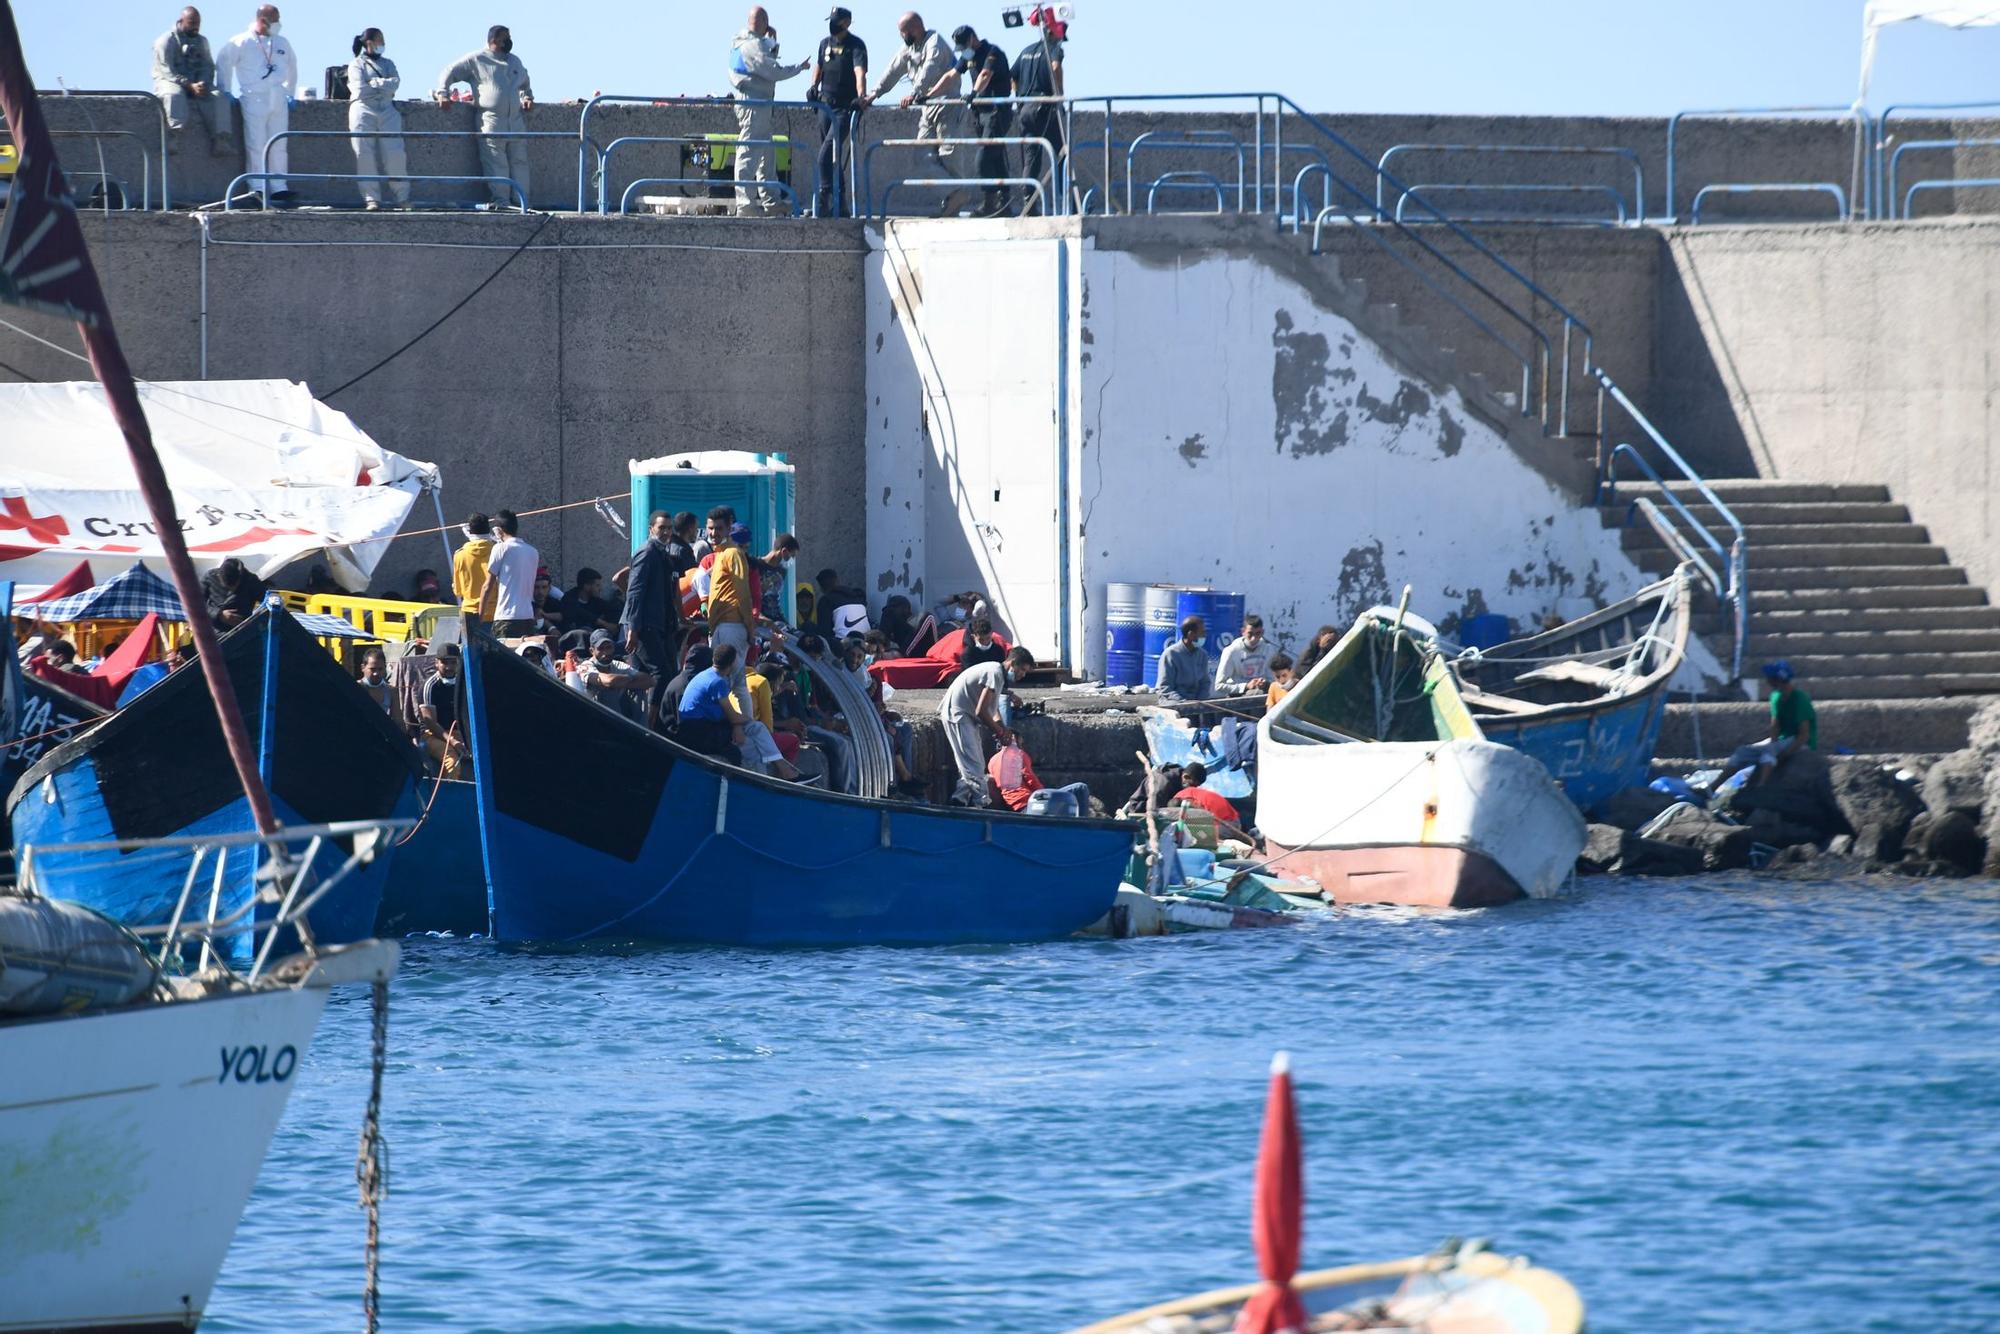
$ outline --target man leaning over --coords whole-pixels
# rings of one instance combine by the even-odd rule
[[[871,105],[907,77],[913,90],[898,103],[903,109],[921,103],[917,139],[939,141],[955,135],[960,84],[955,54],[942,35],[925,27],[922,17],[913,11],[903,15],[897,27],[904,45],[890,61],[881,82],[862,104]],[[930,152],[941,173],[948,178],[959,174],[955,169],[955,145],[938,141]],[[953,192],[939,205],[938,216],[950,216],[959,210],[959,195]]]

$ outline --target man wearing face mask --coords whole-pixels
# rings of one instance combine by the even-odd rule
[[[171,132],[170,152],[178,155],[190,118],[200,122],[208,135],[213,156],[227,156],[235,150],[228,101],[216,95],[215,65],[207,39],[200,34],[201,14],[193,6],[183,9],[175,26],[156,41],[153,54],[153,82],[155,94],[162,100]]]
[[[407,170],[407,155],[400,134],[404,124],[394,101],[401,79],[394,62],[384,54],[386,39],[380,29],[371,27],[353,40],[354,59],[349,68],[349,129],[358,135],[393,134],[391,138],[356,137],[352,141],[360,176],[402,176]],[[380,210],[386,197],[393,208],[407,205],[411,191],[408,179],[386,181],[362,179],[358,183],[367,210]]]
[[[961,25],[951,34],[956,54],[955,73],[971,73],[974,82],[966,101],[974,108],[975,137],[986,139],[1007,138],[1014,122],[1012,104],[998,100],[1013,96],[1012,69],[1003,51],[991,42],[982,40],[970,25]],[[986,143],[977,148],[973,175],[991,181],[1009,176],[1005,145]],[[973,215],[977,217],[996,217],[1012,208],[1011,186],[988,184],[984,188],[984,203]],[[944,79],[927,91],[927,97],[943,96]]]
[[[809,99],[818,105],[822,139],[818,165],[815,216],[843,216],[853,211],[842,177],[857,113],[866,103],[868,57],[865,43],[851,33],[852,13],[844,7],[834,7],[828,15],[829,36],[819,43]]]
[[[288,130],[289,106],[297,85],[297,61],[290,43],[280,35],[280,12],[275,4],[259,6],[249,29],[224,44],[216,58],[216,88],[228,92],[234,80],[235,94],[243,114],[246,170],[251,173],[275,172],[271,179],[254,182],[252,188],[263,194],[268,202],[287,202],[294,198],[281,174],[288,168],[288,141],[272,139]]]
[[[534,100],[529,73],[514,54],[510,29],[503,24],[490,27],[486,46],[465,56],[441,73],[434,96],[440,106],[449,105],[449,91],[455,84],[466,83],[474,92],[482,136],[526,131],[525,113],[533,110]],[[492,178],[509,178],[520,187],[522,202],[531,197],[527,140],[483,137],[479,141],[482,175]],[[518,200],[503,179],[488,181],[494,207],[512,207]]]
[[[775,192],[765,187],[773,173],[773,109],[766,104],[776,99],[777,84],[809,69],[811,61],[788,64],[780,60],[776,29],[771,26],[766,9],[760,5],[749,10],[747,27],[734,38],[731,53],[730,81],[737,104],[738,143],[735,153],[736,211],[739,216],[766,216],[786,212]],[[755,181],[754,191],[745,181]]]
[[[952,119],[960,86],[955,54],[941,35],[926,28],[920,15],[914,12],[904,13],[897,27],[903,43],[873,93],[862,102],[870,106],[906,77],[911,80],[912,92],[898,103],[903,109],[922,102],[917,139],[935,141],[955,136]],[[945,177],[956,177],[954,145],[939,142],[930,154]],[[939,206],[938,217],[957,213],[960,197],[953,192]],[[938,98],[927,97],[927,90],[940,86],[945,90]]]

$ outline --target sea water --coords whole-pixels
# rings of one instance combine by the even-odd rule
[[[1485,1237],[1567,1275],[1586,1298],[1593,1331],[2000,1329],[2000,884],[1743,880],[1595,881],[1558,900],[1469,913],[1344,910],[1292,929],[1014,947],[753,952],[689,948],[520,953],[477,940],[411,940],[393,994],[384,1128],[393,1149],[381,1264],[385,1330],[1052,1331],[1214,1285],[1253,1279],[1251,1179],[1271,1053],[1292,1052],[1306,1146],[1308,1266],[1418,1254],[1451,1235]],[[359,1329],[363,1228],[351,1166],[367,1088],[367,994],[349,990],[331,1003],[215,1293],[208,1329],[274,1331]]]

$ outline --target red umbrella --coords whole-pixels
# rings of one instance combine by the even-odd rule
[[[1309,1321],[1303,1305],[1290,1283],[1298,1268],[1302,1239],[1303,1193],[1301,1142],[1295,1112],[1287,1052],[1279,1052],[1273,1059],[1258,1161],[1253,1206],[1253,1236],[1264,1283],[1241,1309],[1235,1325],[1236,1334],[1280,1334],[1305,1330]]]

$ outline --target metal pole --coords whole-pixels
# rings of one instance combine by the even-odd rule
[[[207,212],[199,212],[194,215],[200,236],[199,243],[200,266],[199,299],[199,379],[208,380],[209,324],[208,298],[209,294],[208,270],[211,217]]]

